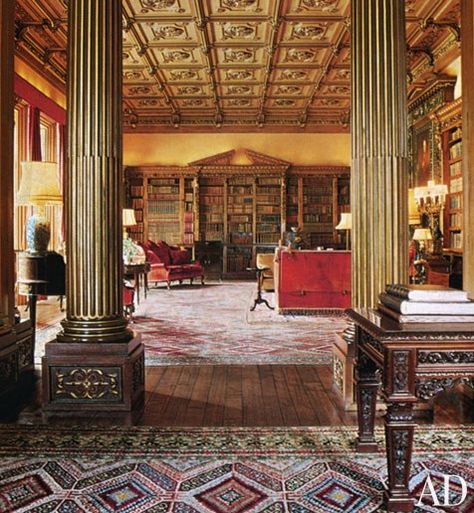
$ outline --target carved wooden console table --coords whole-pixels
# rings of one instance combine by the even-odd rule
[[[414,429],[416,425],[413,420],[413,406],[419,400],[428,401],[440,392],[462,382],[474,387],[474,323],[446,324],[428,324],[410,328],[401,325],[374,310],[366,309],[351,309],[346,312],[356,325],[356,373],[359,433],[356,447],[359,452],[376,452],[377,446],[374,435],[374,424],[377,394],[380,382],[382,382],[382,396],[387,404],[385,420],[388,472],[389,479],[385,499],[388,511],[411,512],[414,507],[414,500],[410,495],[408,485],[410,476]]]

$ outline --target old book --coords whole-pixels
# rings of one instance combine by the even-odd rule
[[[380,302],[386,306],[402,314],[435,315],[474,315],[474,301],[448,302],[420,301],[413,301],[405,299],[385,293],[381,293],[379,297]]]
[[[391,318],[401,324],[415,324],[438,323],[474,323],[474,316],[470,315],[419,315],[413,314],[407,315],[401,314],[391,309],[380,303],[378,306],[378,311]]]
[[[417,301],[452,302],[468,302],[469,300],[467,292],[438,285],[426,284],[411,284],[407,285],[403,284],[391,284],[386,286],[386,293],[406,300]]]

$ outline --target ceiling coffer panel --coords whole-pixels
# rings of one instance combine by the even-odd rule
[[[350,111],[350,0],[123,0],[123,85],[125,130],[146,131],[274,130],[279,131],[347,131]],[[459,54],[459,0],[406,0],[409,92],[418,90],[450,58]],[[16,7],[16,52],[47,78],[65,88],[66,74],[67,14],[65,0],[18,0]]]

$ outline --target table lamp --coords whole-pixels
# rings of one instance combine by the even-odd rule
[[[426,250],[427,243],[433,239],[431,231],[429,228],[416,228],[413,235],[413,240],[418,241],[420,245],[420,254],[418,259],[424,258]]]
[[[345,230],[346,232],[346,250],[350,250],[350,231],[352,228],[352,222],[351,213],[341,213],[341,218],[339,224],[334,228],[337,230]]]
[[[62,197],[59,185],[58,176],[58,167],[56,163],[50,162],[28,161],[21,163],[22,171],[20,186],[17,195],[17,204],[36,207],[34,213],[28,218],[26,230],[27,246],[27,251],[31,253],[43,253],[47,251],[48,246],[50,239],[50,223],[46,218],[45,206],[58,205],[62,204]]]
[[[123,237],[124,239],[128,238],[128,233],[126,229],[128,227],[136,226],[137,224],[135,217],[135,213],[134,209],[123,209],[122,214],[123,233]]]

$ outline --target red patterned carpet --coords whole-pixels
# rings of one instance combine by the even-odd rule
[[[226,282],[201,285],[173,286],[170,291],[165,288],[151,289],[147,297],[138,307],[132,327],[141,333],[146,347],[147,365],[192,364],[326,364],[331,362],[331,350],[335,334],[344,330],[346,323],[344,317],[281,316],[260,304],[254,312],[249,312],[256,292],[255,282]],[[41,356],[44,342],[53,338],[59,329],[58,325],[38,331],[37,359]],[[270,304],[274,304],[273,294],[266,294]]]
[[[331,350],[335,333],[344,329],[346,324],[342,317],[281,316],[260,304],[254,312],[250,312],[256,287],[254,282],[227,282],[218,284],[172,287],[169,291],[165,289],[151,289],[147,300],[137,308],[135,328],[141,332],[146,348],[147,364],[154,365],[175,363],[204,364],[272,364],[293,363],[318,364],[331,362]],[[267,294],[270,304],[274,304],[273,294]]]
[[[382,497],[387,478],[384,453],[358,456],[353,449],[355,430],[351,428],[251,429],[195,429],[187,430],[146,428],[78,429],[11,426],[0,428],[0,512],[5,513],[337,513],[372,513],[384,511]],[[474,511],[474,462],[473,427],[456,429],[438,428],[418,428],[415,440],[415,452],[410,485],[415,497],[420,495],[428,473],[437,487],[442,483],[444,474],[459,475],[469,484],[467,498],[462,506],[446,510],[427,505],[415,509],[417,513],[450,511],[454,513],[466,513]],[[451,496],[453,503],[457,499],[460,487],[452,486]],[[382,431],[378,429],[377,436],[382,444]]]

